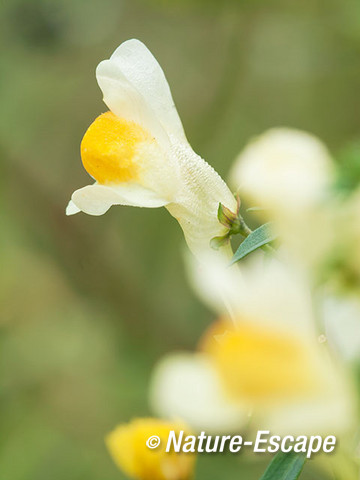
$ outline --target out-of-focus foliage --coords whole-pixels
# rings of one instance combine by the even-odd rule
[[[338,157],[339,163],[339,173],[338,186],[342,191],[346,192],[350,192],[359,187],[360,181],[360,141],[357,141],[345,146],[339,153]]]
[[[185,246],[179,227],[165,211],[114,208],[101,219],[84,215],[66,218],[64,210],[72,190],[89,181],[80,161],[79,146],[83,133],[96,116],[106,110],[95,80],[94,67],[126,38],[137,37],[149,47],[165,70],[186,131],[194,149],[225,176],[235,156],[250,137],[274,126],[284,125],[304,129],[322,138],[335,154],[359,139],[360,27],[359,1],[332,0],[293,2],[284,1],[124,0],[8,0],[0,5],[0,46],[1,66],[0,89],[1,216],[0,411],[0,477],[7,480],[122,479],[108,456],[103,441],[104,436],[116,423],[149,413],[146,398],[149,375],[154,362],[166,351],[194,346],[200,333],[213,318],[196,300],[185,281],[180,251]],[[214,479],[259,477],[268,461],[221,455],[199,458],[198,466],[199,478]],[[358,173],[358,162],[340,157],[346,185],[353,182],[348,161]],[[315,478],[306,468],[302,478]],[[357,158],[357,149],[345,157]]]

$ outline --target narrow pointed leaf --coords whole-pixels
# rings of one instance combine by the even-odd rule
[[[260,480],[297,480],[303,468],[306,459],[305,455],[292,452],[288,453],[279,452],[273,459],[267,468]]]
[[[240,245],[232,258],[231,263],[232,264],[237,262],[252,252],[259,248],[260,248],[276,239],[276,235],[270,230],[270,222],[261,226],[252,232]]]

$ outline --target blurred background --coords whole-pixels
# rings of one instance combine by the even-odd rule
[[[344,182],[354,182],[353,168],[359,171],[360,159],[360,3],[356,0],[305,0],[298,2],[275,0],[8,0],[0,3],[1,72],[0,81],[1,226],[0,353],[0,480],[112,480],[124,478],[112,462],[104,446],[103,436],[118,423],[150,413],[147,403],[147,387],[153,364],[168,350],[193,348],[205,327],[213,320],[213,316],[195,297],[187,283],[182,261],[183,237],[177,222],[163,209],[113,208],[103,217],[65,216],[65,208],[73,190],[89,183],[89,177],[82,168],[79,151],[81,137],[95,117],[106,110],[94,74],[95,66],[125,40],[134,37],[143,41],[155,55],[165,71],[191,146],[225,177],[235,156],[250,137],[274,126],[288,126],[308,130],[326,142],[337,159],[344,164]],[[199,458],[198,479],[246,479],[259,477],[269,459],[216,455]],[[303,476],[304,480],[323,478],[309,466]]]

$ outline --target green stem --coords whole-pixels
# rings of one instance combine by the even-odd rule
[[[252,232],[252,231],[247,225],[245,221],[241,215],[239,215],[240,224],[239,229],[239,233],[245,237],[248,237]]]

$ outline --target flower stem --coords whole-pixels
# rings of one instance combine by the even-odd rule
[[[241,215],[239,215],[240,225],[239,229],[239,233],[245,237],[245,238],[249,236],[252,232],[252,231],[247,225],[244,219]]]

